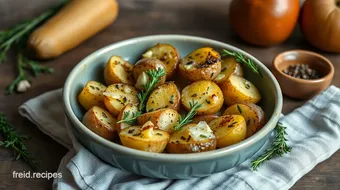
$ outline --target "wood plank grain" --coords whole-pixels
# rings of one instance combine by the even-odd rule
[[[115,42],[133,37],[156,34],[185,34],[206,37],[234,45],[252,54],[270,68],[274,56],[282,51],[294,49],[304,49],[319,52],[307,44],[297,28],[294,33],[287,41],[280,45],[266,48],[261,48],[249,45],[240,40],[231,30],[228,20],[228,7],[230,0],[152,0],[119,0],[120,8],[119,17],[115,23],[78,47],[56,59],[44,62],[46,65],[54,67],[55,71],[52,75],[40,75],[38,80],[33,79],[32,87],[27,93],[8,96],[3,96],[5,86],[13,80],[16,74],[16,59],[13,50],[9,54],[8,61],[0,66],[0,110],[5,113],[18,131],[33,138],[28,141],[28,147],[41,162],[40,172],[50,171],[55,172],[61,159],[66,154],[67,150],[42,133],[26,119],[19,116],[17,108],[27,100],[47,91],[62,87],[67,75],[76,64],[87,55],[102,47]],[[340,183],[340,153],[338,152],[329,159],[321,163],[294,185],[293,189],[339,189]],[[26,19],[36,16],[52,5],[56,4],[59,0],[29,0],[1,0],[0,5],[0,30]],[[13,179],[12,171],[26,171],[30,169],[21,161],[12,161],[12,155],[10,151],[0,148],[0,189],[51,189],[52,180],[40,179]],[[320,52],[333,62],[336,70],[333,84],[339,87],[340,83],[340,59],[339,55]],[[285,97],[283,112],[288,113],[305,102],[294,100]]]

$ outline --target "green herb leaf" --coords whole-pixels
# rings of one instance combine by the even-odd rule
[[[33,169],[36,170],[39,165],[39,163],[35,160],[33,156],[28,150],[24,141],[28,137],[20,135],[16,132],[9,122],[4,114],[0,112],[0,132],[1,132],[4,139],[4,141],[0,141],[0,145],[1,147],[10,148],[14,151],[14,159],[17,160],[21,158]]]
[[[146,106],[146,102],[148,98],[155,86],[160,80],[160,78],[166,74],[164,70],[160,68],[156,69],[158,70],[153,70],[153,69],[146,72],[151,78],[149,82],[147,84],[146,83],[144,89],[146,90],[142,90],[137,94],[137,98],[138,96],[140,102],[138,107],[139,111],[143,112],[144,111]]]
[[[283,125],[279,122],[278,122],[275,128],[276,136],[275,134],[275,139],[271,146],[260,156],[255,160],[251,162],[251,167],[253,171],[256,171],[258,168],[264,161],[269,160],[274,157],[280,157],[285,154],[291,151],[292,148],[287,145],[285,141],[289,141],[285,138],[285,135],[287,135],[286,130],[285,132],[286,127],[282,126]]]
[[[237,104],[237,108],[240,114],[242,113],[242,111],[241,107]]]
[[[246,66],[252,70],[255,73],[263,77],[260,71],[260,70],[254,63],[251,59],[247,58],[242,54],[239,52],[235,52],[229,51],[225,49],[223,49],[221,53],[221,56],[230,56],[235,58],[236,62],[240,63]]]
[[[121,120],[116,123],[126,123],[132,126],[135,125],[136,125],[137,121],[137,119],[141,114],[141,112],[137,111],[139,112],[132,112],[132,115],[130,111],[127,111],[123,113],[123,117],[122,120]]]
[[[203,105],[196,102],[195,103],[192,99],[192,102],[189,102],[190,107],[190,111],[187,113],[185,117],[179,116],[178,125],[174,127],[174,130],[179,130],[185,125],[191,122],[193,117],[197,114],[197,109],[201,107]]]

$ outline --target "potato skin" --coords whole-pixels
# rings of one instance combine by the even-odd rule
[[[235,104],[229,107],[224,111],[223,115],[239,115],[243,116],[246,122],[247,128],[247,137],[249,137],[252,135],[263,126],[264,122],[264,113],[260,106],[250,103],[245,103],[243,104]]]
[[[134,66],[132,75],[136,82],[138,78],[143,72],[145,72],[150,70],[154,70],[163,69],[165,72],[165,65],[160,60],[152,58],[146,58],[139,60]],[[159,83],[157,83],[157,86],[165,83],[166,79],[166,75],[162,76],[161,78]]]
[[[220,86],[223,92],[224,98],[225,103],[228,105],[232,105],[238,103],[253,103],[255,104],[261,100],[261,95],[257,88],[249,81],[241,77],[235,76],[236,75],[231,75],[225,83],[224,83]]]
[[[223,115],[216,119],[212,120],[209,124],[210,128],[213,130],[216,137],[217,143],[216,147],[221,148],[238,143],[246,138],[247,130],[246,124],[245,121],[243,117],[239,115]]]
[[[150,95],[146,105],[146,111],[148,112],[164,108],[170,108],[175,110],[178,111],[180,107],[180,93],[175,83],[173,82],[167,82],[163,84],[154,89],[152,93]]]
[[[218,85],[211,81],[203,80],[201,80],[193,83],[185,87],[182,91],[181,98],[181,102],[185,109],[189,111],[190,109],[190,102],[197,102],[200,104],[202,104],[200,108],[197,109],[197,115],[213,114],[219,111],[223,105],[223,101],[224,101],[222,92]]]
[[[133,65],[125,60],[119,56],[112,56],[107,63],[105,68],[104,71],[104,78],[107,85],[109,85],[117,83],[123,83],[131,85],[134,85],[134,81],[132,75]]]
[[[221,58],[218,52],[209,47],[203,47],[205,48],[200,48],[192,52],[182,59],[179,64],[179,71],[183,77],[187,79],[192,82],[202,80],[213,80],[221,71]]]
[[[130,103],[126,105],[120,112],[117,118],[117,122],[123,119],[125,113],[126,114],[128,112],[130,113],[128,118],[132,118],[134,115],[135,113],[136,115],[138,111],[138,107],[135,105],[131,103]],[[116,123],[116,129],[118,133],[122,130],[126,128],[132,126],[126,123]]]
[[[115,129],[116,119],[108,112],[102,108],[95,106],[93,107],[87,111],[82,120],[82,122],[85,126],[98,135],[108,140],[114,140],[117,136],[116,130]]]
[[[244,77],[244,73],[243,68],[240,63],[236,63],[236,66],[233,73],[232,74],[240,77]]]
[[[169,44],[164,44],[158,43],[158,44],[152,47],[145,52],[142,56],[144,58],[153,58],[158,59],[161,61],[162,61],[165,66],[166,78],[171,78],[174,73],[176,69],[180,59],[180,55],[176,48],[173,46]]]
[[[198,124],[191,123],[184,126],[181,130],[177,131],[176,131],[171,135],[170,139],[166,148],[166,151],[170,153],[177,153],[175,154],[188,153],[203,152],[207,151],[214,150],[216,149],[216,139],[214,138],[207,138],[203,140],[197,141],[192,138],[189,132],[189,127],[194,127]]]
[[[120,83],[119,83],[108,86],[103,94],[104,96],[104,103],[106,107],[112,115],[117,116],[118,116],[120,112],[126,105],[130,103],[134,104],[138,104],[139,100],[137,96],[138,91],[132,86],[126,84]]]
[[[199,123],[200,121],[204,121],[208,123],[213,120],[219,117],[218,115],[213,114],[210,114],[206,115],[197,115],[192,119],[192,123]]]
[[[165,148],[170,137],[170,136],[167,132],[160,130],[155,130],[151,128],[148,129],[153,131],[152,132],[152,136],[147,138],[144,134],[143,136],[143,131],[142,127],[138,126],[132,126],[122,130],[119,134],[119,136],[123,146],[125,146],[131,148],[148,152],[153,152],[158,153],[163,152]]]
[[[176,110],[165,108],[166,109],[161,109],[154,111],[142,114],[137,118],[137,122],[139,125],[143,125],[144,124],[148,121],[150,121],[155,124],[155,129],[159,129],[165,131],[169,133],[171,133],[175,130],[173,128],[178,124],[179,114]]]
[[[85,86],[82,90],[78,96],[78,100],[84,109],[88,110],[94,106],[98,106],[104,108],[105,108],[104,102],[104,98],[103,93],[106,89],[107,87],[104,85],[98,82],[94,81],[88,81]]]

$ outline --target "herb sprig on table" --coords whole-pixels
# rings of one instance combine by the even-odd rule
[[[47,11],[43,13],[39,16],[30,20],[25,21],[7,29],[0,32],[0,64],[7,60],[6,56],[9,50],[14,47],[18,50],[17,58],[18,70],[19,73],[15,80],[13,80],[6,90],[6,94],[8,95],[13,93],[15,89],[21,81],[28,81],[28,76],[26,72],[27,70],[31,70],[35,77],[40,73],[52,73],[54,69],[39,65],[38,62],[31,60],[27,58],[23,55],[23,51],[26,40],[30,33],[31,33],[38,27],[57,12],[67,1],[63,1],[63,2]]]
[[[287,153],[291,151],[292,148],[287,145],[285,141],[289,141],[285,138],[285,135],[287,135],[286,130],[285,132],[286,127],[284,127],[279,121],[277,125],[275,128],[276,136],[275,134],[275,139],[271,146],[260,156],[256,159],[257,160],[252,161],[251,166],[252,170],[256,171],[258,168],[264,161],[269,160],[274,157],[280,157]]]
[[[236,62],[240,63],[246,66],[252,70],[255,73],[261,76],[262,78],[262,75],[259,68],[257,67],[251,59],[247,58],[242,54],[239,52],[235,52],[229,51],[225,49],[223,49],[221,53],[221,56],[230,56],[235,58]]]
[[[183,116],[179,115],[179,124],[173,128],[175,129],[173,130],[179,130],[185,125],[191,122],[193,117],[197,114],[197,109],[201,107],[203,105],[193,101],[191,102],[189,102],[190,107],[190,111],[185,115],[187,116],[181,117]]]
[[[146,72],[150,77],[151,79],[143,86],[144,88],[144,90],[142,90],[137,94],[137,98],[138,96],[140,102],[138,107],[138,111],[135,113],[130,113],[129,111],[125,112],[124,113],[122,120],[121,120],[116,123],[126,123],[130,125],[132,125],[136,124],[136,121],[139,116],[144,112],[148,98],[156,85],[160,80],[160,78],[164,76],[166,74],[164,70],[160,68],[156,70],[153,69]],[[132,116],[130,119],[130,115]]]
[[[37,169],[39,165],[39,163],[35,160],[33,156],[28,150],[23,140],[27,140],[29,138],[26,136],[24,136],[17,133],[11,125],[4,114],[0,112],[0,131],[2,135],[4,140],[0,142],[0,147],[9,148],[11,148],[14,152],[14,154],[15,160],[22,159],[33,169]]]

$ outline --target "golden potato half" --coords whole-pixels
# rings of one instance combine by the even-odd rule
[[[212,150],[216,149],[216,140],[215,135],[214,135],[212,130],[211,130],[206,122],[202,121],[197,124],[193,124],[193,123],[185,125],[181,130],[177,131],[174,132],[171,136],[168,144],[166,148],[167,152],[172,153],[188,153],[203,152]]]
[[[216,137],[217,142],[217,146],[218,148],[222,148],[239,142],[245,139],[246,138],[247,130],[246,123],[243,117],[239,115],[223,115],[216,119],[212,120],[209,124],[210,127],[213,131]]]
[[[104,85],[98,82],[94,81],[88,81],[85,86],[82,90],[78,96],[78,100],[79,102],[82,106],[84,108],[87,110],[93,107],[94,106],[98,106],[104,108],[105,108],[104,102],[104,98],[103,93],[106,89],[107,87]]]
[[[154,129],[154,124],[153,126],[152,122],[146,122],[142,127],[138,126],[133,126],[123,129],[119,134],[119,135],[122,145],[131,148],[148,152],[153,152],[158,153],[163,152],[169,140],[170,136],[167,132],[160,130]]]
[[[98,135],[108,140],[114,140],[117,135],[115,128],[116,123],[116,119],[108,112],[102,108],[100,107],[95,106],[93,107],[87,111],[82,120],[82,122],[85,126]]]
[[[189,54],[180,61],[179,68],[181,75],[190,81],[209,80],[213,80],[221,71],[221,58],[218,52],[209,47],[203,47],[205,48],[200,48],[196,50]]]
[[[132,76],[133,65],[125,60],[119,56],[112,56],[109,60],[104,70],[104,78],[107,85],[109,85],[117,83],[123,83],[127,84],[132,85],[134,84],[134,80]]]
[[[228,105],[232,105],[238,103],[253,103],[255,104],[261,100],[261,95],[260,93],[254,84],[244,78],[233,75],[231,75],[226,82],[225,82],[220,86],[223,92],[224,98],[225,103]]]
[[[247,128],[247,137],[249,137],[252,135],[263,126],[264,122],[264,113],[261,107],[251,103],[246,103],[244,104],[235,104],[229,107],[224,111],[223,115],[239,115],[243,116],[246,122]]]
[[[117,116],[118,116],[120,112],[127,104],[131,103],[136,105],[140,102],[137,96],[138,91],[132,86],[126,84],[120,83],[119,83],[108,86],[103,94],[104,96],[104,103],[106,107],[112,115]]]
[[[170,108],[178,111],[180,106],[180,93],[175,83],[173,82],[168,82],[159,86],[155,89],[153,91],[150,95],[147,101],[146,107],[146,111],[149,112],[164,108]]]
[[[223,98],[223,94],[219,86],[213,82],[205,80],[201,80],[193,83],[185,87],[182,91],[181,98],[181,102],[183,106],[184,106],[186,110],[190,110],[190,103],[193,102],[197,102],[202,105],[201,107],[197,109],[197,115],[213,114],[219,111],[223,105],[224,100]]]
[[[237,64],[236,60],[232,57],[226,57],[221,60],[221,71],[216,77],[213,81],[219,85],[226,81],[230,76],[232,74],[233,74],[236,69]]]
[[[174,73],[177,67],[178,63],[180,59],[180,56],[176,48],[169,44],[157,44],[146,51],[142,56],[144,58],[153,58],[158,59],[163,62],[163,63],[165,66],[166,78],[170,78]]]
[[[178,112],[172,109],[167,108],[165,109],[161,109],[156,111],[145,113],[139,116],[137,120],[138,124],[141,125],[145,124],[146,122],[150,121],[153,123],[154,123],[156,129],[158,129],[171,133],[174,131],[174,127],[178,124],[179,116]]]
[[[140,86],[142,87],[144,83],[144,85],[150,80],[150,76],[145,72],[152,70],[154,70],[163,69],[165,72],[165,68],[166,68],[162,61],[152,58],[145,58],[140,60],[134,65],[133,72],[132,74],[137,83],[142,83]],[[165,83],[166,79],[166,75],[163,75],[160,80],[157,84],[156,86],[160,85]],[[144,71],[144,73],[145,73],[143,78],[140,78],[140,75],[142,75]]]

